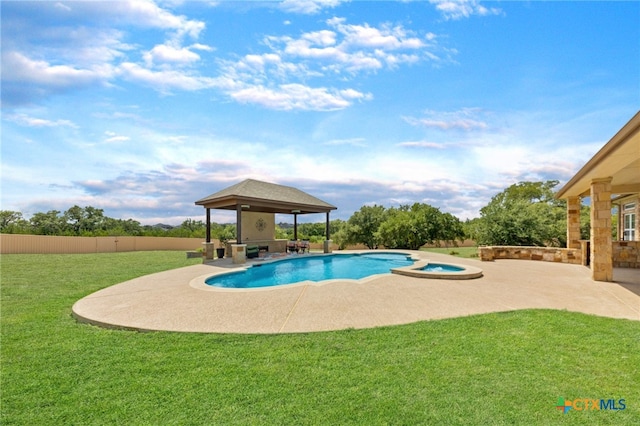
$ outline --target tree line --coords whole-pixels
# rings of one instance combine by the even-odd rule
[[[342,248],[355,244],[362,244],[371,249],[383,246],[389,248],[417,249],[426,244],[455,244],[465,239],[470,239],[481,245],[566,246],[566,202],[555,198],[553,189],[559,181],[550,180],[543,182],[522,182],[512,185],[494,196],[489,203],[480,210],[480,217],[463,222],[452,214],[442,212],[436,207],[423,203],[386,208],[378,205],[363,206],[346,221],[337,219],[330,222],[331,239]],[[0,210],[0,232],[42,235],[91,236],[160,236],[205,238],[206,226],[203,221],[188,219],[177,227],[141,225],[138,221],[131,219],[116,219],[105,216],[102,208],[74,206],[63,212],[56,210],[35,214],[28,220],[18,211]],[[325,234],[325,223],[298,223],[298,238],[321,243]],[[234,239],[236,234],[235,224],[211,224],[212,238],[227,240]],[[293,239],[293,226],[285,223],[278,223],[275,230],[276,238]],[[589,239],[589,208],[582,205],[581,216],[582,238]]]
[[[480,210],[480,217],[462,222],[453,215],[441,212],[435,207],[419,203],[387,209],[381,206],[365,206],[355,213],[351,217],[334,237],[340,245],[361,243],[370,248],[375,248],[381,245],[388,248],[403,248],[416,249],[425,244],[440,244],[444,242],[455,244],[459,240],[470,239],[481,245],[542,246],[566,247],[566,201],[556,199],[554,189],[560,182],[556,180],[534,182],[521,182],[512,185],[494,196],[487,205]],[[589,206],[581,205],[581,239],[589,239],[590,211]],[[612,223],[612,232],[615,236],[616,223],[614,215]]]
[[[451,241],[464,238],[461,222],[453,216],[429,205],[416,203],[412,206],[404,206],[386,209],[381,206],[364,206],[347,221],[337,219],[330,222],[330,233],[335,242],[344,247],[350,244],[363,244],[371,248],[376,248],[380,245],[390,248],[417,248],[424,244],[442,240]],[[199,220],[187,219],[177,227],[141,225],[138,221],[131,219],[116,219],[105,216],[103,210],[91,206],[85,207],[75,205],[66,211],[51,210],[43,213],[36,213],[27,221],[20,212],[4,210],[0,211],[0,232],[18,234],[77,236],[157,236],[205,238],[206,224]],[[325,237],[325,223],[302,223],[298,225],[297,238],[320,243]],[[213,238],[224,240],[236,239],[236,224],[225,224],[211,223],[211,234]],[[276,238],[293,239],[294,235],[293,225],[280,222],[276,227],[275,234]]]
[[[205,237],[205,224],[201,221],[187,219],[179,226],[174,227],[159,225],[143,225],[134,219],[115,219],[104,215],[104,210],[89,206],[85,207],[75,205],[64,212],[57,210],[35,213],[29,220],[25,219],[21,212],[5,210],[0,210],[0,233],[21,234],[71,236],[160,236],[183,237]]]
[[[351,244],[363,244],[373,250],[378,247],[412,249],[416,250],[426,244],[438,244],[445,242],[454,244],[458,241],[464,240],[465,234],[462,222],[454,216],[448,213],[442,213],[438,208],[422,203],[415,203],[411,205],[402,205],[398,207],[386,208],[378,205],[361,207],[358,211],[354,213],[338,232],[332,236],[341,247]]]

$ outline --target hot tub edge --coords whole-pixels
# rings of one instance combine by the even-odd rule
[[[474,279],[482,277],[483,273],[482,269],[476,267],[446,262],[447,265],[463,268],[463,271],[426,271],[421,269],[430,263],[428,260],[418,261],[413,265],[405,267],[391,269],[391,272],[400,275],[408,276],[416,278],[442,279],[455,280],[463,280]],[[437,262],[441,264],[445,262]]]

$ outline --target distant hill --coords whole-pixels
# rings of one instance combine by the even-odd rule
[[[174,226],[166,224],[158,223],[159,224],[151,225],[151,229],[152,228],[162,229],[166,231],[176,228]]]

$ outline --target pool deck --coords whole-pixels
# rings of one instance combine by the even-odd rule
[[[614,269],[614,283],[591,281],[589,268],[576,265],[520,260],[499,260],[491,263],[426,252],[411,252],[425,260],[478,267],[485,273],[481,278],[466,280],[425,279],[393,274],[380,275],[357,281],[335,280],[318,283],[308,282],[278,287],[254,289],[223,289],[200,286],[203,278],[234,267],[229,259],[216,260],[208,264],[200,264],[145,276],[112,286],[89,295],[74,304],[72,314],[80,321],[107,327],[146,331],[156,330],[211,333],[287,333],[325,331],[352,328],[367,328],[486,313],[535,308],[567,310],[607,317],[640,320],[640,269]]]

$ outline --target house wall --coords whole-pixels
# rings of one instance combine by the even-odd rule
[[[618,240],[622,240],[624,227],[624,222],[623,217],[626,212],[622,210],[626,204],[631,203],[635,203],[635,214],[636,218],[635,229],[635,241],[640,241],[640,195],[634,195],[634,196],[617,199],[615,203],[618,207],[618,214],[617,212],[618,219],[617,230]]]
[[[640,268],[640,241],[617,241],[613,243],[613,267],[632,268]]]
[[[269,213],[243,211],[241,217],[242,239],[242,243],[251,244],[252,241],[258,241],[275,240],[275,214]]]

